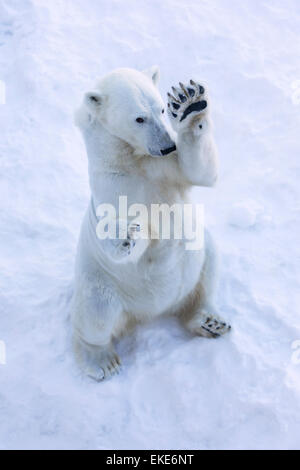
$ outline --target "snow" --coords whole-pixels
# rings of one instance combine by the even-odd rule
[[[6,346],[6,365],[0,365],[0,449],[165,449],[300,449],[300,364],[294,359],[300,338],[299,306],[300,302],[299,198],[300,50],[300,6],[298,0],[185,0],[148,1],[142,0],[0,0],[0,79],[6,84],[6,105],[0,105],[0,205],[1,217],[0,246],[1,279],[0,294],[0,339]],[[207,224],[216,237],[222,256],[218,305],[223,316],[231,321],[233,328],[231,335],[217,341],[189,337],[174,320],[164,319],[139,328],[136,334],[123,340],[117,347],[124,361],[122,374],[105,383],[97,384],[80,376],[71,354],[69,312],[77,237],[89,196],[85,150],[80,136],[73,124],[72,113],[97,76],[122,66],[144,69],[154,64],[161,67],[161,90],[164,96],[172,84],[192,78],[208,81],[211,90],[216,138],[220,153],[220,178],[216,189],[196,189],[197,200],[205,203]]]
[[[242,228],[248,228],[257,224],[260,214],[263,213],[263,208],[256,203],[256,201],[248,200],[250,201],[245,201],[234,204],[229,214],[229,223],[234,226]]]

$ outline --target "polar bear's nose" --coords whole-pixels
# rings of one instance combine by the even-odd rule
[[[174,145],[166,149],[164,149],[160,151],[162,156],[167,155],[172,152],[176,150],[176,146],[174,143]]]

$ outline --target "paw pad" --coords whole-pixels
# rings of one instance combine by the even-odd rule
[[[191,98],[192,97],[195,95],[195,90],[192,88],[187,88],[188,92]]]

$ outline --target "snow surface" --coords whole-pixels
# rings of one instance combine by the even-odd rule
[[[105,449],[152,448],[193,449],[223,449],[300,448],[300,367],[291,346],[299,347],[300,332],[299,309],[300,302],[299,195],[300,165],[299,155],[300,93],[300,5],[298,0],[127,0],[0,0],[0,77],[6,84],[6,105],[0,106],[0,189],[1,229],[0,233],[1,295],[0,339],[6,343],[7,365],[0,365],[0,449]],[[192,78],[207,80],[210,86],[214,109],[215,132],[220,153],[221,171],[217,189],[197,189],[198,201],[205,201],[207,223],[216,237],[222,254],[221,279],[218,301],[219,310],[234,326],[232,334],[218,341],[190,337],[172,320],[164,319],[139,329],[136,334],[117,345],[124,365],[122,374],[105,383],[97,384],[80,376],[71,356],[69,311],[76,244],[80,225],[89,197],[85,150],[79,133],[73,125],[72,112],[96,77],[122,65],[142,69],[154,64],[161,66],[161,90],[164,96],[172,84]]]

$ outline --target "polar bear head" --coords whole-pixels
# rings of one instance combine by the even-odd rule
[[[89,115],[90,120],[102,126],[111,134],[117,137],[133,147],[136,153],[148,154],[154,157],[166,155],[176,149],[175,143],[170,136],[164,120],[164,104],[157,87],[159,71],[155,66],[143,72],[131,69],[119,69],[112,72],[101,79],[94,89],[85,94],[84,101],[84,106]]]

